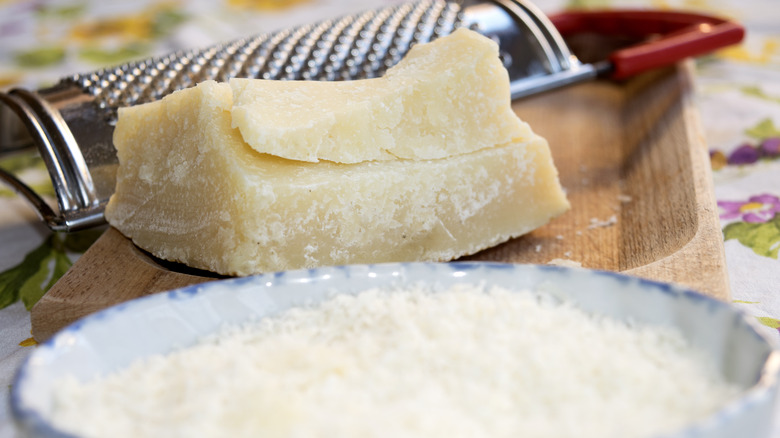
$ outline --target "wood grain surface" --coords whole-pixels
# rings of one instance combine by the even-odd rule
[[[688,62],[671,69],[644,75],[622,83],[599,81],[579,85],[516,102],[514,107],[518,115],[549,141],[562,183],[572,204],[570,211],[530,234],[466,258],[517,263],[548,263],[556,259],[578,262],[584,267],[620,272],[657,280],[679,283],[720,299],[728,299],[729,291],[722,237],[713,192],[708,156],[692,99],[691,66]],[[62,327],[87,314],[136,297],[219,278],[214,275],[158,260],[140,250],[111,227],[74,265],[62,279],[40,300],[31,312],[33,336],[40,341],[47,339]]]

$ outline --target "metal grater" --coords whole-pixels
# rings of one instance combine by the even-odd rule
[[[197,50],[184,51],[92,72],[65,77],[54,87],[33,92],[18,88],[0,95],[0,152],[37,147],[48,168],[57,196],[58,210],[54,210],[35,192],[8,172],[0,170],[0,176],[31,202],[51,229],[58,231],[73,231],[104,223],[103,210],[114,189],[117,160],[111,138],[118,108],[157,100],[175,91],[209,79],[225,81],[234,76],[286,80],[347,80],[376,77],[398,62],[414,44],[428,42],[462,27],[469,27],[495,40],[510,76],[513,98],[595,77],[604,66],[579,63],[570,53],[554,26],[531,4],[521,0],[467,1],[424,0],[356,14],[312,24],[237,40]]]

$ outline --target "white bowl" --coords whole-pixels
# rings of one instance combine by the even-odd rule
[[[334,292],[354,294],[374,287],[396,287],[423,282],[442,287],[458,283],[493,285],[515,290],[524,289],[547,291],[569,299],[585,310],[621,319],[630,318],[637,322],[677,327],[693,345],[711,354],[715,366],[728,380],[745,388],[742,397],[708,418],[667,437],[767,437],[770,433],[780,365],[780,355],[747,317],[728,304],[679,287],[606,272],[564,267],[482,263],[413,263],[403,264],[360,265],[278,273],[212,282],[137,299],[91,315],[71,325],[37,348],[19,369],[11,393],[12,413],[22,436],[41,437],[70,436],[54,428],[48,421],[52,407],[52,390],[54,382],[68,375],[85,380],[117,370],[142,357],[186,346],[228,323],[238,323],[277,313],[289,307],[321,301]]]

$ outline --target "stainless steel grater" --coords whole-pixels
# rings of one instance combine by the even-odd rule
[[[517,98],[573,83],[585,81],[613,70],[616,63],[607,61],[585,64],[572,55],[552,22],[534,6],[524,0],[421,0],[233,41],[197,50],[184,51],[92,72],[65,77],[55,87],[34,91],[16,89],[0,94],[0,153],[36,147],[46,164],[56,192],[58,208],[54,210],[36,193],[13,175],[0,169],[0,177],[30,201],[51,229],[59,231],[72,231],[102,224],[104,208],[114,190],[117,160],[112,138],[118,108],[153,101],[173,92],[209,79],[224,81],[233,77],[248,77],[279,80],[346,80],[375,77],[399,61],[414,44],[428,42],[462,27],[469,27],[495,40],[510,77],[512,97]],[[570,28],[588,27],[588,15],[567,14],[561,23]],[[605,20],[611,24],[616,18],[610,14]]]

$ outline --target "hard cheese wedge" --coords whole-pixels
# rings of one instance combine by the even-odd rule
[[[531,138],[532,132],[528,125],[517,118],[511,109],[508,74],[499,59],[497,45],[492,41],[468,29],[459,29],[451,35],[428,44],[417,45],[394,67],[381,78],[357,81],[333,82],[286,82],[233,79],[230,83],[234,93],[233,126],[239,129],[245,141],[257,151],[287,158],[315,162],[321,159],[344,163],[401,158],[416,159],[434,159]]]
[[[121,110],[114,137],[120,163],[116,191],[105,210],[107,221],[142,248],[161,258],[228,275],[247,275],[262,272],[327,265],[400,261],[444,261],[471,254],[537,228],[569,207],[558,181],[546,141],[536,136],[435,159],[399,159],[363,161],[351,164],[322,161],[315,163],[288,159],[255,151],[233,125],[233,92],[230,85],[206,82],[157,102]],[[399,135],[399,144],[410,140]],[[487,121],[484,131],[494,127]]]

